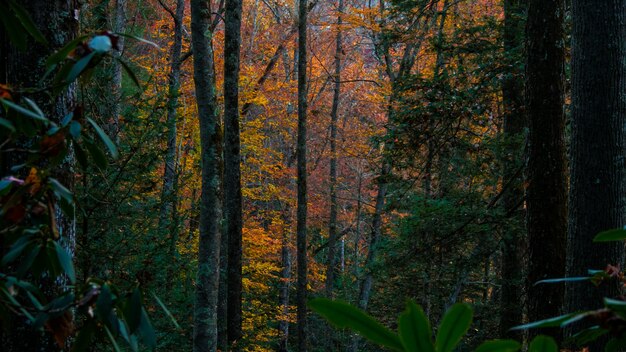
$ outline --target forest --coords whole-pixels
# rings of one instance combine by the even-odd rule
[[[8,352],[73,351],[314,352],[318,351],[485,352],[626,351],[626,277],[624,273],[626,229],[626,0],[0,0],[0,350]]]

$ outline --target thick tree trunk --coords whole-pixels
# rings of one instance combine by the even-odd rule
[[[337,155],[336,155],[338,111],[340,102],[341,84],[341,67],[343,51],[342,46],[342,13],[344,10],[344,0],[339,0],[337,8],[338,9],[337,26],[334,79],[335,79],[333,99],[331,111],[330,140],[330,150],[331,154],[330,161],[330,173],[329,177],[330,189],[330,204],[328,252],[326,275],[326,296],[331,299],[333,295],[333,288],[335,279],[336,261],[337,237],[337,196],[336,192],[337,182]]]
[[[542,279],[563,277],[565,273],[565,246],[567,223],[566,167],[564,134],[565,126],[564,99],[564,77],[565,51],[563,18],[565,10],[563,0],[548,1],[538,0],[530,0],[526,30],[527,41],[526,84],[526,94],[529,129],[529,151],[527,177],[527,218],[529,249],[529,264],[527,280],[528,300],[528,319],[532,321],[559,315],[563,299],[564,290],[562,285],[552,285],[534,286],[534,283]]]
[[[206,0],[191,0],[191,23],[195,87],[200,127],[202,175],[202,191],[200,205],[200,230],[198,254],[198,267],[194,316],[193,347],[193,352],[215,352],[217,345],[217,306],[219,279],[220,239],[220,222],[221,218],[220,189],[221,137],[221,128],[217,114],[213,53],[211,41],[213,37],[209,27],[211,17],[210,2]]]
[[[307,0],[299,0],[298,45],[298,122],[297,145],[297,303],[297,320],[298,352],[307,352],[307,260],[307,154],[307,71]]]
[[[40,81],[46,72],[45,59],[76,37],[79,25],[79,8],[76,2],[71,0],[53,0],[47,1],[26,0],[18,2],[31,17],[36,26],[48,41],[48,48],[29,39],[26,51],[19,51],[5,40],[0,45],[0,84],[6,84],[15,88],[39,88],[50,83],[49,81]],[[0,332],[3,351],[55,351],[60,349],[46,332],[33,330],[27,321],[12,321],[9,329]],[[69,113],[74,110],[76,102],[76,84],[72,84],[55,99],[43,94],[27,95],[34,100],[45,115],[53,121],[59,122]],[[57,211],[56,220],[61,236],[60,243],[74,258],[76,241],[76,219]],[[74,186],[74,160],[70,152],[62,168],[55,170],[55,177],[72,191]],[[42,291],[47,294],[54,295],[60,291],[69,289],[60,281],[42,280]],[[10,154],[0,157],[1,178],[16,160],[20,160],[22,156]],[[7,37],[3,27],[0,27],[0,39]]]
[[[591,241],[599,232],[615,228],[624,228],[626,217],[626,199],[624,195],[626,188],[625,162],[626,158],[626,85],[626,0],[588,1],[572,0],[573,31],[572,36],[572,61],[571,170],[569,203],[570,207],[568,241],[567,276],[585,276],[588,269],[603,269],[609,264],[622,267],[624,260],[624,244],[620,242],[598,244]],[[567,286],[567,311],[575,311],[601,307],[603,297],[613,297],[619,293],[618,281],[611,284],[604,284],[598,288],[592,285]]]
[[[224,117],[225,139],[225,147],[224,151],[225,165],[224,182],[225,192],[224,205],[226,225],[226,234],[228,238],[228,301],[227,318],[228,340],[231,350],[236,351],[241,350],[238,343],[242,336],[242,201],[240,160],[239,88],[242,0],[228,0],[225,6],[224,95],[225,113]]]
[[[504,0],[505,23],[504,28],[504,49],[505,59],[510,69],[502,84],[504,119],[503,133],[507,147],[503,159],[503,166],[504,172],[503,183],[507,189],[503,195],[504,212],[508,213],[518,207],[524,196],[522,173],[518,172],[523,151],[523,134],[525,126],[523,72],[519,69],[524,44],[523,37],[523,17],[525,9],[525,0]],[[520,303],[523,283],[523,253],[521,228],[508,228],[503,230],[504,240],[502,252],[502,284],[500,322],[500,335],[515,337],[508,329],[522,323],[523,307]],[[523,211],[515,211],[518,220],[523,223]]]

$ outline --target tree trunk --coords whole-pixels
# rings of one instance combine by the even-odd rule
[[[307,0],[299,0],[298,45],[298,121],[297,144],[297,320],[298,352],[307,352],[307,309],[306,305],[307,297],[307,202],[307,146],[306,142],[307,134],[307,22]]]
[[[40,81],[46,72],[45,59],[71,41],[77,36],[79,24],[79,8],[76,2],[71,0],[53,0],[47,1],[26,0],[18,2],[31,17],[35,25],[48,41],[48,48],[29,39],[26,51],[20,51],[7,42],[4,27],[0,26],[0,37],[3,41],[0,45],[0,83],[17,88],[37,88],[50,84],[50,81]],[[0,332],[3,351],[54,351],[60,350],[50,335],[42,331],[33,330],[28,322],[15,320],[11,322],[9,330]],[[35,94],[27,96],[34,100],[46,116],[57,123],[74,110],[76,102],[76,84],[73,83],[53,100],[46,94]],[[62,237],[60,243],[74,258],[76,241],[76,218],[68,216],[57,210],[56,219]],[[56,179],[72,191],[74,186],[74,160],[70,151],[62,168],[54,170]],[[62,281],[50,282],[50,280],[42,280],[42,292],[52,295],[68,289]],[[12,155],[2,155],[0,159],[2,178],[9,168],[21,162],[15,163],[22,156]]]
[[[224,203],[226,226],[226,235],[228,239],[228,301],[227,318],[228,342],[232,351],[240,351],[238,343],[242,336],[242,201],[240,160],[239,88],[242,0],[228,0],[225,6],[224,89],[224,97],[225,113],[224,117],[225,139],[225,147],[224,151],[225,165],[224,181],[225,193]]]
[[[120,132],[121,128],[119,119],[121,112],[123,90],[122,89],[122,65],[118,62],[114,60],[113,68],[112,83],[111,81],[113,102],[110,110],[112,121],[111,135],[114,140],[119,143]],[[115,25],[114,30],[119,33],[126,33],[126,0],[116,0],[115,11]],[[117,41],[118,53],[114,54],[119,57],[123,55],[125,40],[124,36],[119,36]]]
[[[368,305],[373,284],[373,274],[371,268],[375,260],[377,253],[377,247],[382,235],[382,214],[384,209],[387,190],[387,178],[392,170],[387,160],[383,160],[383,164],[380,175],[377,182],[378,186],[378,190],[376,198],[375,208],[372,220],[372,226],[370,242],[367,256],[365,264],[365,274],[360,284],[360,288],[358,302],[358,308],[365,311]],[[359,350],[360,337],[354,336],[352,340],[351,351],[355,352]]]
[[[337,27],[335,61],[335,81],[333,99],[331,111],[330,140],[330,150],[331,154],[330,161],[330,204],[328,252],[326,275],[326,296],[331,299],[333,295],[333,287],[335,279],[337,239],[337,196],[336,192],[337,182],[337,158],[336,151],[337,133],[338,111],[340,102],[341,84],[341,58],[343,54],[342,43],[342,33],[341,29],[342,23],[342,14],[344,10],[344,0],[338,0],[338,7]]]
[[[209,27],[211,15],[210,2],[206,0],[191,0],[191,24],[195,88],[200,126],[202,177],[202,191],[200,203],[200,215],[198,259],[198,267],[194,315],[193,352],[215,352],[217,345],[217,306],[219,279],[220,239],[220,223],[221,217],[220,194],[221,128],[217,114],[213,52],[211,41],[213,37]]]
[[[504,214],[516,209],[524,196],[522,173],[518,172],[523,155],[523,135],[525,126],[523,72],[519,69],[523,46],[523,16],[525,11],[524,0],[504,0],[505,23],[504,28],[504,53],[506,62],[510,69],[502,83],[504,118],[503,132],[506,148],[503,160],[503,184],[506,188],[503,195]],[[502,253],[502,285],[500,319],[500,336],[519,337],[512,334],[508,329],[522,323],[523,307],[520,303],[523,283],[523,253],[521,228],[512,227],[503,230],[504,237]],[[523,223],[523,211],[515,211],[516,219]]]
[[[289,247],[289,238],[287,230],[284,230],[283,236],[281,253],[282,261],[281,283],[279,295],[279,304],[281,308],[282,318],[279,322],[279,352],[286,352],[290,349],[288,347],[289,327],[289,292],[291,285],[291,272],[292,268],[291,259],[291,255]]]
[[[563,277],[565,273],[565,255],[567,219],[566,166],[564,135],[565,125],[564,102],[564,75],[565,51],[563,18],[565,10],[563,0],[548,1],[538,0],[530,0],[526,30],[527,41],[526,84],[526,94],[529,129],[529,151],[527,175],[527,218],[529,249],[529,264],[527,280],[528,300],[528,320],[533,321],[559,315],[563,299],[564,290],[562,285],[552,285],[534,286],[534,283],[542,279]]]
[[[174,41],[170,49],[170,69],[168,93],[167,114],[167,122],[168,132],[167,147],[164,165],[164,173],[162,190],[161,195],[161,205],[159,219],[159,229],[165,233],[172,233],[171,225],[173,209],[173,201],[175,196],[176,162],[177,132],[177,116],[178,100],[180,93],[181,56],[182,48],[183,26],[185,6],[185,0],[177,0],[176,17],[173,18],[174,24]]]
[[[571,169],[569,206],[570,206],[568,239],[567,276],[585,276],[588,269],[603,269],[609,264],[621,267],[624,261],[624,243],[618,242],[597,244],[591,241],[599,232],[615,228],[623,228],[626,218],[624,193],[626,189],[625,159],[626,155],[626,97],[624,93],[626,73],[625,43],[626,37],[626,0],[588,1],[572,0],[573,31],[572,36],[572,62]],[[567,311],[575,311],[601,307],[603,297],[615,297],[619,291],[618,282],[614,280],[612,284],[605,283],[598,288],[592,285],[567,286]]]

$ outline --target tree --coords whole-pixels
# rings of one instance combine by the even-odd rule
[[[227,0],[225,7],[224,88],[224,103],[225,107],[224,122],[225,145],[224,150],[224,211],[226,223],[226,235],[228,239],[228,268],[227,329],[228,343],[234,351],[241,350],[238,343],[242,336],[242,193],[241,189],[239,115],[239,85],[242,0]]]
[[[35,26],[39,29],[44,38],[48,38],[47,44],[23,37],[23,47],[21,51],[12,33],[8,33],[4,27],[0,27],[0,37],[2,41],[0,45],[0,82],[16,89],[43,88],[50,84],[50,79],[43,82],[39,81],[46,71],[45,59],[77,36],[79,22],[75,14],[78,14],[80,9],[74,0],[55,0],[42,3],[36,0],[20,1],[22,8],[30,15]],[[19,318],[12,325],[11,331],[2,333],[3,347],[9,351],[40,350],[57,350],[58,347],[48,334],[35,330],[24,320]],[[53,121],[58,123],[75,108],[76,98],[76,84],[72,83],[56,97],[52,99],[45,94],[40,93],[32,97],[40,102],[39,106],[42,112]],[[54,216],[59,228],[59,232],[63,234],[63,246],[73,257],[76,243],[75,218],[60,212]],[[69,156],[64,162],[64,167],[54,170],[54,176],[71,190],[74,184],[73,159]],[[2,177],[10,175],[11,167],[21,164],[25,161],[25,157],[16,153],[1,156],[0,174]],[[43,292],[52,299],[61,288],[54,282],[44,280],[40,282]],[[3,236],[0,242],[0,248],[4,254],[8,248],[7,237]],[[10,31],[20,32],[21,28],[11,28]],[[2,2],[2,7],[8,6]],[[0,11],[6,11],[6,7]]]
[[[570,188],[569,201],[567,271],[568,276],[586,275],[588,269],[604,269],[608,264],[620,267],[624,264],[624,248],[622,243],[592,243],[593,237],[599,232],[614,228],[622,228],[626,221],[626,200],[623,195],[626,190],[626,171],[624,162],[626,155],[626,136],[623,131],[626,121],[626,96],[623,91],[626,80],[626,21],[626,0],[612,0],[593,2],[574,0],[572,4],[572,78]],[[620,289],[616,283],[604,285],[599,289],[590,285],[572,285],[567,287],[566,304],[568,312],[594,308],[605,297],[615,297]],[[553,251],[545,253],[553,256]]]
[[[330,141],[330,173],[329,177],[330,199],[329,231],[328,248],[328,259],[326,271],[326,296],[332,299],[335,277],[337,241],[337,189],[337,128],[341,89],[341,68],[343,52],[342,45],[342,14],[344,10],[344,0],[339,0],[337,7],[337,25],[334,80],[333,98],[331,110]]]
[[[526,86],[526,98],[529,127],[529,149],[527,177],[527,218],[529,249],[528,290],[528,319],[532,321],[559,315],[562,303],[563,287],[558,285],[537,287],[533,285],[538,281],[547,278],[563,277],[565,273],[565,239],[567,228],[567,217],[566,167],[564,133],[565,129],[564,94],[564,66],[565,62],[564,17],[565,8],[562,0],[549,2],[533,0],[529,4],[526,32],[527,39]]]
[[[221,217],[220,194],[221,128],[217,114],[214,65],[212,42],[212,33],[209,26],[211,15],[210,0],[192,0],[190,4],[195,89],[200,127],[202,178],[202,191],[200,205],[200,235],[198,249],[198,266],[194,315],[193,352],[217,351],[217,312],[220,259],[220,221]]]
[[[503,160],[503,182],[504,186],[503,203],[505,214],[510,212],[522,218],[524,214],[517,210],[523,204],[524,192],[521,168],[522,144],[525,124],[524,107],[524,95],[523,74],[520,63],[522,59],[523,41],[523,19],[525,7],[525,0],[504,0],[504,47],[508,71],[502,83],[502,92],[504,113],[503,134],[507,148]],[[522,292],[523,276],[523,238],[521,232],[515,228],[503,229],[504,240],[502,254],[502,282],[500,328],[501,336],[507,335],[510,328],[522,322],[523,307],[519,304]]]
[[[298,352],[307,352],[307,260],[307,145],[307,40],[307,0],[299,0],[298,5],[299,12],[298,29],[298,124],[297,133],[297,228],[296,232],[297,252],[297,322]]]

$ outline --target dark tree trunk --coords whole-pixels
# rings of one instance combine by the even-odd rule
[[[118,143],[120,135],[121,128],[119,119],[121,112],[123,94],[122,83],[122,65],[118,62],[114,60],[111,86],[112,84],[112,104],[110,109],[111,119],[110,133],[113,139]],[[114,30],[119,33],[126,33],[126,0],[116,0],[115,5],[115,19]],[[123,54],[125,42],[125,38],[123,36],[119,36],[117,43],[118,51],[115,55],[119,57]]]
[[[335,79],[333,99],[331,111],[330,140],[330,150],[331,154],[330,161],[330,173],[329,178],[330,183],[330,203],[328,261],[326,271],[326,296],[331,299],[333,295],[333,288],[335,279],[336,261],[337,237],[337,196],[336,192],[337,182],[337,157],[336,153],[338,112],[340,102],[341,84],[341,67],[343,51],[342,46],[342,33],[341,29],[342,23],[342,13],[344,9],[344,0],[338,0],[337,32],[336,39],[335,66]]]
[[[525,0],[504,0],[505,23],[504,28],[504,51],[506,63],[510,69],[502,84],[504,119],[503,133],[507,147],[503,159],[503,167],[504,171],[503,182],[505,188],[503,196],[504,213],[513,212],[519,222],[523,224],[523,210],[517,210],[524,196],[523,175],[519,170],[521,165],[524,127],[525,127],[523,73],[521,69],[522,51],[524,45],[523,36],[523,19],[525,7]],[[500,325],[500,336],[516,337],[508,330],[513,327],[522,323],[523,307],[520,303],[523,283],[523,252],[522,243],[523,236],[521,228],[514,227],[503,229],[504,242],[502,252],[502,283]]]
[[[194,81],[200,126],[202,177],[202,191],[200,203],[200,215],[198,259],[198,267],[194,316],[193,352],[215,352],[217,345],[217,306],[219,281],[220,237],[220,226],[221,212],[220,197],[221,127],[218,120],[216,100],[213,52],[211,41],[213,36],[210,30],[211,9],[209,0],[191,0],[191,24],[194,70]]]
[[[624,193],[626,189],[625,159],[626,155],[626,96],[625,92],[626,76],[626,0],[589,1],[572,0],[573,31],[572,36],[572,52],[571,165],[567,270],[568,277],[587,275],[587,269],[603,269],[609,264],[621,267],[624,261],[624,244],[620,242],[598,244],[591,241],[599,232],[615,228],[623,228],[626,218]],[[602,307],[602,298],[616,296],[619,291],[618,282],[614,280],[613,284],[604,284],[598,288],[592,285],[567,286],[567,311],[575,311]]]
[[[242,194],[241,190],[239,114],[239,83],[242,0],[227,0],[225,6],[224,93],[225,115],[224,114],[225,142],[224,157],[225,161],[224,180],[225,193],[224,204],[226,227],[226,234],[228,238],[228,301],[227,318],[228,342],[232,351],[241,350],[238,343],[242,336]]]
[[[307,260],[307,193],[307,146],[306,142],[307,134],[307,22],[307,0],[299,0],[298,45],[298,122],[297,145],[297,303],[297,320],[298,352],[306,352],[307,348]]]
[[[46,71],[45,59],[76,37],[79,25],[79,6],[75,0],[52,0],[48,1],[26,0],[18,2],[32,18],[34,23],[48,41],[48,47],[36,43],[30,38],[25,51],[19,51],[6,40],[7,36],[3,27],[0,25],[0,84],[6,84],[14,88],[40,88],[51,81],[41,81]],[[46,332],[31,329],[30,324],[16,318],[11,324],[10,329],[5,330],[5,326],[0,326],[1,342],[3,351],[55,351],[60,349]],[[76,84],[72,84],[53,100],[46,94],[27,95],[34,100],[46,116],[52,120],[58,122],[75,108],[76,100]],[[62,237],[60,243],[74,258],[76,237],[76,219],[58,212],[55,217]],[[70,152],[62,168],[55,170],[55,177],[71,190],[73,190],[74,182],[73,158]],[[42,292],[54,296],[62,290],[66,290],[65,283],[42,280]],[[3,177],[10,167],[23,156],[11,154],[0,156],[0,169]]]
[[[566,165],[564,134],[565,129],[564,92],[565,45],[564,38],[564,1],[530,0],[526,30],[527,41],[526,84],[526,94],[529,129],[529,149],[527,179],[527,218],[529,249],[529,264],[527,280],[528,300],[528,320],[533,321],[559,315],[563,299],[564,290],[562,285],[550,285],[534,286],[534,283],[542,279],[563,277],[565,273],[565,254],[567,223]]]

